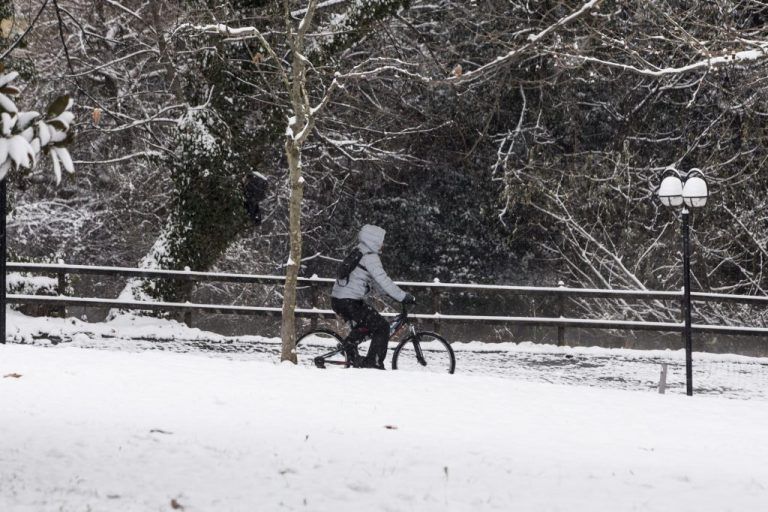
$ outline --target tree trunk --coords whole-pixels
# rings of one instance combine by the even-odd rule
[[[286,143],[286,152],[289,165],[289,177],[291,188],[289,207],[290,255],[286,270],[286,278],[283,302],[281,331],[282,345],[281,361],[290,361],[297,364],[297,359],[295,347],[296,339],[296,328],[295,315],[297,288],[297,281],[301,260],[302,241],[301,236],[301,207],[303,195],[303,183],[301,163],[301,148],[291,136]]]

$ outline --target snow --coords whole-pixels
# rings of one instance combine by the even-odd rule
[[[45,291],[50,292],[57,291],[58,287],[58,280],[54,278],[43,276],[31,276],[16,272],[11,272],[6,275],[6,285],[7,289],[19,293],[33,295],[41,291]]]
[[[768,496],[768,445],[763,441],[768,412],[765,402],[543,384],[477,375],[443,375],[363,370],[323,371],[308,367],[170,353],[91,350],[61,345],[51,348],[8,344],[0,348],[0,396],[0,510],[41,512],[65,510],[171,510],[171,501],[188,511],[313,510],[411,510],[422,511],[528,510],[567,511],[676,510],[687,511],[761,510]]]
[[[30,344],[40,337],[46,340],[57,339],[73,339],[77,343],[86,343],[85,340],[106,340],[115,348],[122,348],[115,340],[135,340],[150,339],[155,341],[180,340],[191,341],[202,340],[222,342],[226,340],[224,336],[189,327],[182,323],[129,313],[118,313],[105,322],[91,323],[74,318],[30,317],[9,308],[7,312],[7,339],[13,342]],[[266,342],[265,338],[255,336],[244,338],[251,342]]]
[[[626,390],[655,391],[658,386],[661,364],[668,364],[668,393],[685,394],[685,355],[683,350],[640,350],[591,347],[564,347],[526,342],[486,343],[451,340],[459,361],[458,371],[463,374],[493,376],[525,381],[599,387]],[[32,318],[15,311],[8,311],[8,340],[17,343],[48,345],[52,343],[65,343],[83,348],[97,348],[106,350],[192,352],[231,359],[273,362],[280,358],[280,340],[256,335],[229,337],[186,326],[182,323],[126,313],[117,314],[109,322],[89,323],[73,318]],[[756,358],[737,355],[693,352],[694,392],[736,399],[768,399],[768,358]],[[299,364],[311,365],[312,358],[323,351],[324,345],[317,345],[300,350]]]
[[[196,25],[186,23],[179,26],[175,31],[191,30],[206,33],[216,33],[232,37],[245,36],[251,36],[258,35],[259,33],[258,29],[250,26],[242,27],[232,27],[226,24]]]
[[[348,1],[346,0],[326,0],[318,3],[316,8],[319,9]],[[297,17],[307,12],[307,8],[303,8],[301,9],[295,10],[290,13],[292,17]]]

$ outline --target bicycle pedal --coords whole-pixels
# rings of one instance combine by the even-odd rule
[[[314,359],[314,363],[316,367],[321,369],[325,369],[325,362],[323,358],[321,357],[317,357],[315,358]]]

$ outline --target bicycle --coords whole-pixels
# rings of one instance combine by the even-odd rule
[[[402,305],[402,311],[390,323],[389,342],[407,328],[407,335],[399,341],[393,352],[391,366],[393,370],[399,369],[454,373],[455,369],[455,355],[449,343],[439,334],[427,331],[417,331],[414,325],[410,322],[406,306]],[[339,367],[347,368],[351,366],[361,344],[370,341],[371,337],[367,328],[350,323],[350,333],[344,338],[333,330],[323,328],[310,330],[299,337],[296,343],[297,351],[301,348],[311,351],[327,351],[314,357],[313,362],[318,368]]]

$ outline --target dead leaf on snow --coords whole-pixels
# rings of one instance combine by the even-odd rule
[[[395,425],[385,425],[385,428],[388,429],[395,430],[399,428]]]
[[[171,507],[175,510],[184,510],[184,506],[182,506],[175,498],[173,499],[172,499],[170,503]]]
[[[17,379],[22,377],[22,375],[17,373],[11,373],[4,375],[3,378],[15,378]]]

